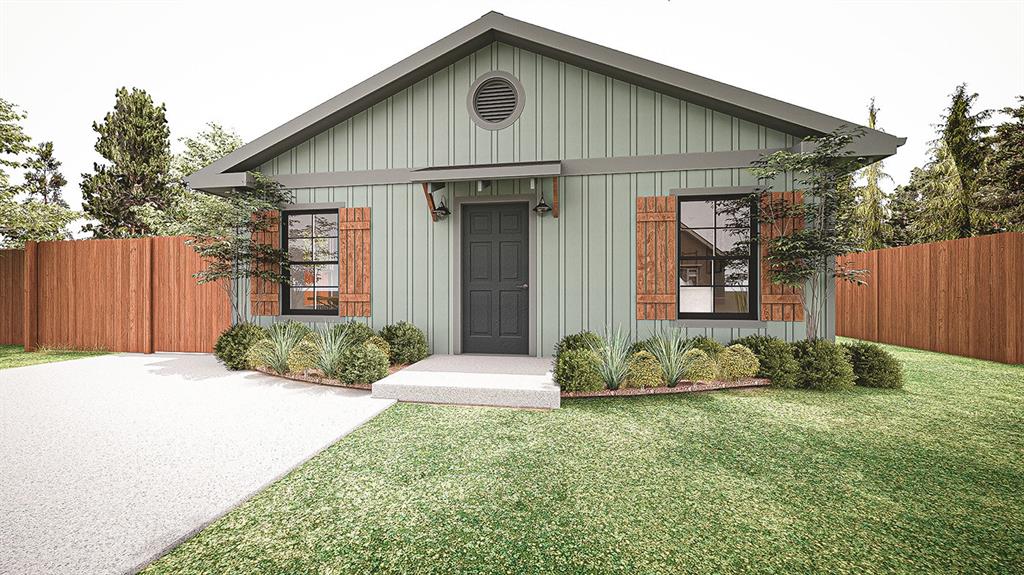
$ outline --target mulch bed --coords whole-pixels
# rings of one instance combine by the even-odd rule
[[[372,384],[345,384],[335,379],[331,379],[314,374],[279,374],[266,368],[254,368],[259,372],[276,377],[308,383],[368,391],[372,390]],[[388,368],[389,375],[407,367],[407,365],[393,365]]]
[[[675,387],[663,387],[640,389],[633,388],[613,390],[605,390],[589,392],[561,392],[562,399],[575,398],[615,397],[622,396],[644,396],[701,392],[728,389],[737,389],[770,386],[770,380],[762,378],[749,378],[735,381],[714,381],[704,382],[682,381]]]

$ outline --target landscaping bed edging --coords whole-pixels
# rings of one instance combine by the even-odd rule
[[[613,390],[561,392],[562,399],[579,398],[659,395],[700,392],[728,389],[737,389],[770,386],[770,380],[763,378],[747,378],[734,381],[683,381],[674,387],[661,387],[640,389],[636,388],[630,388]]]

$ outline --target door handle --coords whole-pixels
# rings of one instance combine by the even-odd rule
[[[524,283],[520,285],[517,287],[520,289],[528,289],[528,287],[529,287],[527,283]]]

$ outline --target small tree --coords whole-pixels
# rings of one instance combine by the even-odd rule
[[[208,122],[205,129],[201,131],[193,137],[185,137],[178,140],[186,147],[183,152],[174,156],[171,163],[171,173],[173,178],[180,181],[238,148],[244,143],[237,133],[225,129],[215,122]]]
[[[50,241],[70,239],[68,227],[72,222],[81,217],[80,213],[58,204],[53,203],[45,204],[37,200],[15,201],[13,190],[0,190],[0,248],[21,248],[26,241]]]
[[[992,115],[988,109],[972,114],[972,107],[979,94],[967,94],[966,84],[959,84],[951,96],[951,102],[944,116],[940,131],[941,147],[946,150],[959,178],[960,197],[952,201],[956,210],[953,222],[956,227],[956,237],[962,238],[974,236],[976,214],[973,213],[975,207],[978,190],[978,177],[987,154],[985,136],[991,128],[982,123]]]
[[[62,188],[68,183],[60,171],[61,163],[53,156],[53,142],[44,142],[35,147],[35,155],[29,158],[23,165],[27,170],[21,190],[26,193],[29,200],[36,200],[44,204],[54,204],[67,208],[68,206],[62,196]]]
[[[880,181],[892,178],[883,171],[883,161],[878,161],[870,164],[863,169],[860,174],[864,179],[864,184],[855,188],[856,194],[856,206],[853,211],[856,224],[857,238],[863,250],[872,250],[886,247],[893,232],[888,224],[887,208],[885,204],[885,193],[881,190]],[[868,111],[868,128],[877,130],[877,115],[879,110],[872,98]]]
[[[786,227],[787,233],[768,239],[766,261],[770,282],[797,288],[805,314],[807,338],[818,339],[818,326],[834,278],[858,282],[865,271],[837,265],[836,258],[856,250],[856,246],[849,234],[841,233],[839,215],[849,208],[843,204],[849,198],[841,189],[849,174],[860,167],[860,162],[847,152],[850,145],[864,131],[841,128],[831,133],[806,139],[814,146],[809,152],[779,151],[756,161],[750,171],[764,184],[754,195],[760,207],[759,218],[762,226],[777,228]],[[803,203],[792,203],[772,195],[774,178],[793,173],[795,189],[803,191]],[[803,222],[797,226],[787,226],[792,221]]]
[[[1024,96],[1019,96],[1017,107],[1007,107],[1000,111],[1010,118],[997,126],[989,140],[991,151],[983,175],[980,196],[980,206],[991,214],[996,226],[995,231],[1024,231]]]
[[[9,188],[9,177],[6,170],[19,168],[23,165],[16,157],[31,150],[30,139],[21,126],[21,121],[28,116],[15,105],[0,97],[0,193]]]

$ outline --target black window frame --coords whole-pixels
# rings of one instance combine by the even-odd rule
[[[285,252],[288,266],[285,271],[285,275],[290,278],[290,269],[292,262],[288,250],[288,226],[289,216],[302,215],[332,214],[339,216],[338,209],[296,209],[292,210],[282,210],[280,221],[281,248]],[[340,300],[339,306],[333,309],[326,308],[322,309],[291,309],[290,304],[290,298],[292,286],[289,282],[281,286],[281,305],[282,315],[338,316],[340,309]],[[338,279],[340,283],[340,261],[337,259],[332,262],[315,260],[298,262],[302,265],[328,265],[333,264],[337,266],[339,275]],[[338,217],[339,226],[335,238],[338,242],[338,248],[340,253],[340,217]],[[340,294],[340,286],[332,286],[337,289]],[[310,239],[316,239],[319,237],[314,235]]]
[[[751,240],[747,257],[748,265],[748,309],[747,313],[725,312],[681,312],[682,301],[681,270],[683,261],[711,261],[713,266],[715,261],[743,261],[743,257],[715,256],[682,256],[682,228],[681,207],[684,202],[727,200],[734,201],[743,199],[744,195],[732,194],[716,194],[684,195],[680,194],[675,205],[676,215],[676,309],[679,320],[718,320],[758,320],[759,268],[758,203],[754,197],[749,197],[750,205],[750,223],[749,230]],[[724,226],[717,226],[717,212],[713,224],[710,228],[696,228],[703,229],[741,229]],[[715,286],[712,279],[712,286],[699,286],[700,287],[711,287],[713,294],[715,287],[738,287],[736,286]],[[714,267],[712,267],[712,278],[714,277]]]

